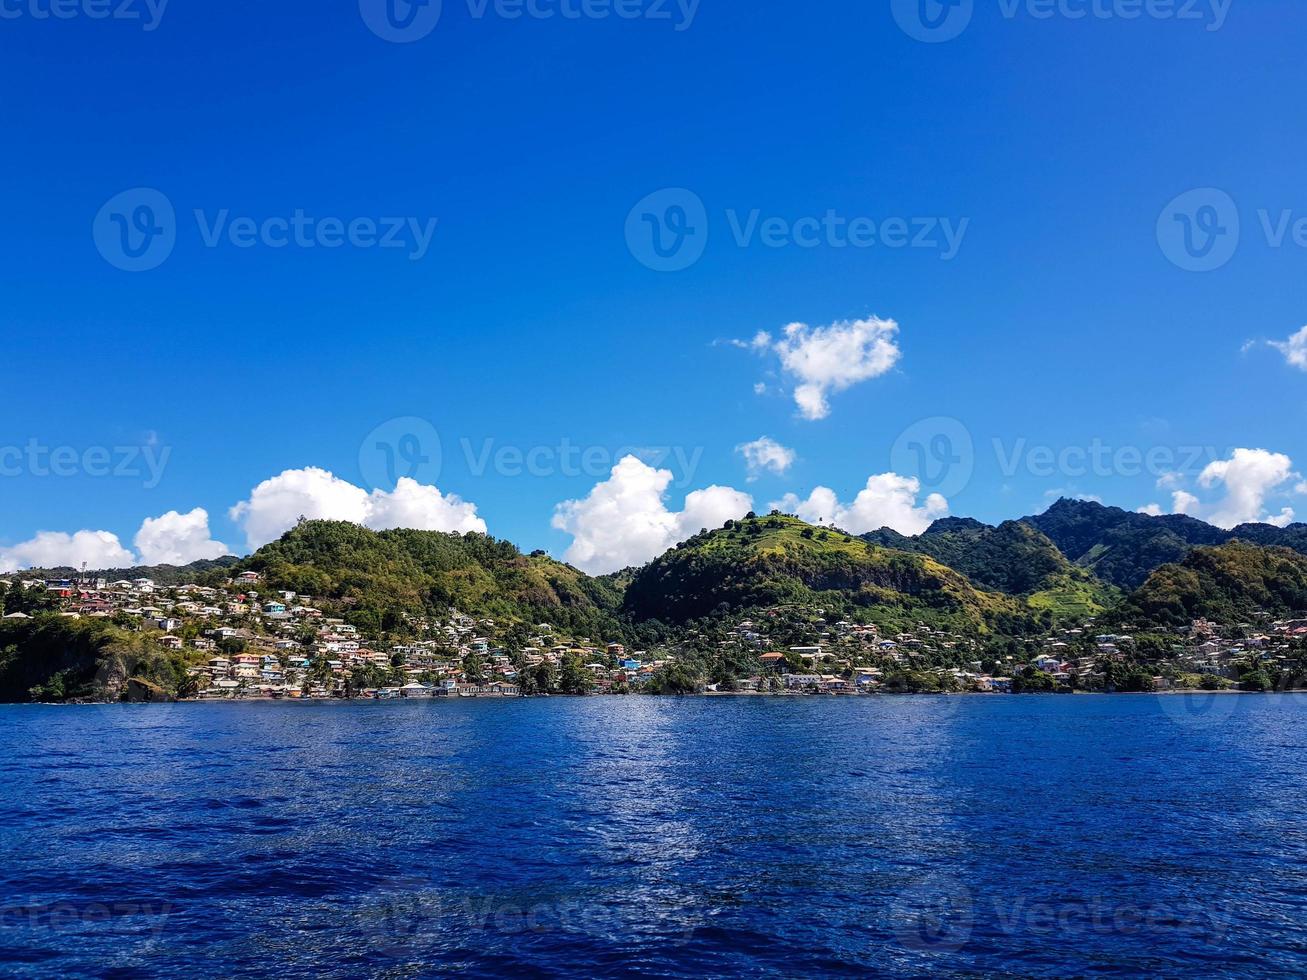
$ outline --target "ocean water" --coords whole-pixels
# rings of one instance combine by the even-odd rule
[[[0,707],[0,975],[25,977],[458,976],[582,977],[869,976],[1248,976],[1307,975],[1307,696],[565,699],[344,704],[224,704]]]

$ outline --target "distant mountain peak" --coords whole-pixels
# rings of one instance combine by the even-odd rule
[[[929,534],[952,533],[962,531],[979,531],[990,529],[989,525],[973,518],[961,517],[946,517],[935,520],[923,534]]]

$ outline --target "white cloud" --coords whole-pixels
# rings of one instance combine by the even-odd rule
[[[859,383],[885,374],[897,364],[902,354],[896,340],[899,328],[896,321],[873,318],[841,322],[815,328],[803,323],[793,323],[786,327],[781,338],[775,339],[767,332],[759,332],[749,345],[757,352],[773,352],[778,355],[782,368],[796,383],[793,394],[801,416],[812,421],[826,418],[830,413],[829,396]]]
[[[371,494],[323,469],[310,467],[304,469],[288,470],[261,483],[252,490],[250,497],[231,508],[229,516],[243,527],[250,548],[254,549],[275,539],[295,525],[299,518],[348,521],[379,530],[397,527],[410,527],[425,530],[468,532],[486,532],[485,522],[477,516],[475,505],[408,478],[399,480],[395,491],[374,490]]]
[[[1155,517],[1164,515],[1164,511],[1158,503],[1150,503],[1138,509],[1137,513]]]
[[[553,527],[574,536],[565,554],[565,560],[589,573],[600,574],[649,561],[704,528],[716,528],[728,520],[743,517],[752,507],[752,497],[731,488],[714,486],[688,494],[682,512],[669,511],[664,498],[673,477],[671,471],[652,467],[628,454],[613,467],[609,479],[597,484],[585,499],[564,501],[557,506],[553,519]]]
[[[202,559],[211,559],[230,554],[226,545],[211,538],[208,512],[202,508],[196,508],[187,514],[171,511],[159,517],[145,519],[134,539],[134,544],[139,553],[142,564],[159,564],[182,565]]]
[[[1287,524],[1292,520],[1293,512],[1286,507],[1277,518],[1267,518],[1264,514],[1265,498],[1293,477],[1292,462],[1288,456],[1259,449],[1236,449],[1230,459],[1214,461],[1203,470],[1198,480],[1200,486],[1210,488],[1218,484],[1223,485],[1227,496],[1214,507],[1206,519],[1219,527],[1230,528],[1243,523],[1263,521],[1271,524],[1281,520]]]
[[[1294,509],[1284,506],[1277,515],[1266,513],[1267,497],[1288,492],[1287,484],[1291,479],[1300,481],[1293,488],[1294,493],[1307,492],[1307,482],[1293,471],[1291,459],[1287,455],[1256,449],[1234,449],[1230,459],[1211,462],[1198,476],[1198,485],[1204,489],[1222,488],[1225,494],[1218,500],[1206,503],[1194,493],[1181,489],[1173,490],[1171,513],[1191,516],[1226,529],[1246,523],[1268,523],[1283,527],[1294,520]],[[1179,481],[1173,473],[1158,481],[1159,487],[1172,486]],[[1159,504],[1150,504],[1140,512],[1159,515],[1163,512]]]
[[[1307,326],[1304,327],[1283,342],[1272,341],[1268,343],[1284,355],[1288,364],[1307,372]]]
[[[1294,522],[1295,516],[1295,511],[1290,507],[1283,507],[1279,514],[1265,519],[1266,523],[1282,528],[1286,527]]]
[[[32,568],[67,567],[79,568],[84,562],[89,569],[128,567],[136,564],[135,556],[123,546],[115,534],[105,531],[80,530],[72,534],[45,531],[39,532],[30,540],[8,547],[0,547],[0,572]]]
[[[751,442],[737,446],[735,450],[744,456],[748,470],[748,478],[750,482],[757,481],[764,473],[769,471],[777,475],[783,475],[793,464],[797,457],[794,451],[780,444],[767,436],[763,436]]]
[[[908,536],[923,533],[933,521],[948,514],[948,501],[939,494],[930,494],[920,506],[916,501],[921,487],[917,479],[887,473],[870,477],[865,487],[850,504],[846,505],[839,501],[834,491],[825,487],[816,487],[805,501],[790,493],[771,506],[797,515],[810,523],[833,525],[854,535],[889,527]]]
[[[476,505],[451,494],[443,494],[434,486],[421,484],[410,478],[401,478],[393,492],[374,490],[369,497],[369,512],[364,522],[367,526],[377,530],[400,527],[424,530],[465,533],[470,532],[486,533],[488,525],[476,514]]]

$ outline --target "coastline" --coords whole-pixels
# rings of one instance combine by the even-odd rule
[[[299,704],[446,703],[469,700],[497,702],[560,699],[565,700],[650,698],[669,699],[771,698],[776,699],[864,700],[878,698],[919,698],[923,699],[968,698],[999,699],[1003,698],[1132,697],[1307,695],[1307,687],[1282,691],[1204,690],[1195,689],[1142,692],[1099,691],[1033,692],[1000,694],[974,691],[960,692],[880,692],[865,694],[738,691],[734,692],[700,692],[684,694],[492,695],[443,696],[387,698],[358,697],[354,698],[275,698],[258,696],[235,698],[192,698],[148,701],[118,701],[71,700],[59,702],[5,702],[9,706],[72,707],[101,707],[121,705]]]

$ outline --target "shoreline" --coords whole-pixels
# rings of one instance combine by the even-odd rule
[[[105,701],[79,700],[60,702],[4,702],[6,706],[74,707],[101,707],[121,705],[301,704],[446,703],[470,700],[500,702],[550,699],[577,700],[597,698],[770,698],[781,699],[864,700],[878,698],[987,698],[1142,697],[1205,696],[1263,696],[1307,694],[1307,687],[1284,691],[1200,690],[1196,689],[1143,692],[1108,692],[1096,691],[1005,693],[969,692],[879,692],[872,694],[811,694],[790,692],[703,692],[688,694],[648,694],[532,695],[522,696],[500,695],[438,696],[410,698],[281,698],[261,697],[223,698],[192,698],[157,701]]]

